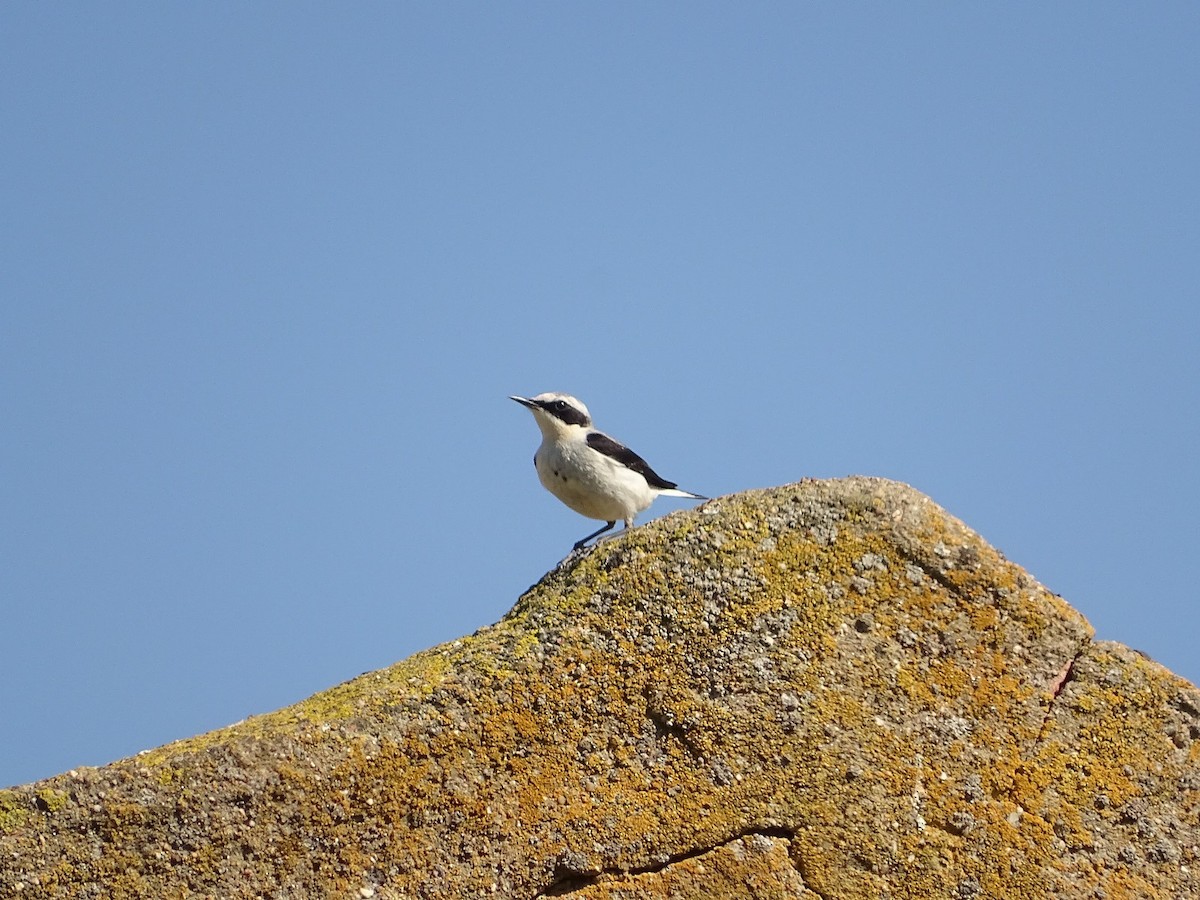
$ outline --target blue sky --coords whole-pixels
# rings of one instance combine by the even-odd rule
[[[495,621],[593,525],[540,489],[529,461],[539,438],[531,416],[505,396],[564,389],[586,400],[599,426],[632,445],[663,475],[705,495],[855,473],[900,479],[927,493],[1083,612],[1099,630],[1200,681],[1195,589],[1200,301],[1200,8],[1193,4],[71,4],[6,3],[0,9],[0,229],[0,614],[0,786],[102,763],[263,712]],[[688,505],[662,499],[653,514]]]

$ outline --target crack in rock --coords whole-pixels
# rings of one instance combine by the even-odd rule
[[[898,545],[897,549],[901,558],[919,569],[928,577],[940,585],[953,596],[964,596],[963,589],[950,578],[946,571],[947,564],[943,561],[941,569],[931,561],[923,557],[912,548]]]
[[[671,856],[664,861],[626,869],[608,868],[590,872],[570,871],[561,865],[550,885],[534,896],[533,900],[551,897],[566,896],[593,886],[605,877],[626,877],[661,873],[670,867],[720,850],[748,837],[758,837],[792,841],[796,835],[790,830],[782,827],[766,826],[746,829],[714,845],[691,849]],[[809,886],[805,880],[806,889],[822,897]],[[796,866],[798,874],[803,877],[802,871]]]
[[[1031,753],[1035,752],[1044,740],[1050,727],[1058,699],[1065,690],[1067,685],[1074,680],[1076,665],[1091,645],[1092,641],[1088,638],[1078,647],[1076,651],[1063,665],[1059,672],[1048,686],[1050,697],[1038,735],[1031,748]]]

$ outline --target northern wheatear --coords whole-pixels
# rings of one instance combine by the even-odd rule
[[[606,525],[575,543],[574,549],[578,550],[588,541],[612,529],[618,520],[622,520],[626,529],[632,527],[634,517],[661,495],[703,500],[708,498],[678,489],[675,483],[663,479],[637,454],[609,436],[594,429],[588,410],[582,402],[567,394],[551,392],[528,398],[516,396],[509,397],[531,410],[544,439],[534,455],[534,464],[541,484],[568,507],[586,517],[606,521]]]

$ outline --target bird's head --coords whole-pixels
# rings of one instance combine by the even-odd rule
[[[555,392],[548,392],[529,398],[511,395],[511,399],[530,409],[544,437],[553,440],[567,435],[574,431],[591,428],[592,421],[586,406],[579,400],[567,394]]]

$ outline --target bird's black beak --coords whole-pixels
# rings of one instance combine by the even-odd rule
[[[530,409],[538,408],[537,404],[532,401],[532,400],[518,396],[510,396],[509,399],[513,400]]]

